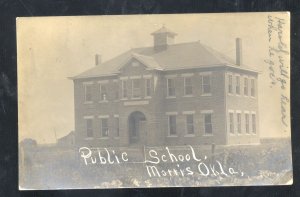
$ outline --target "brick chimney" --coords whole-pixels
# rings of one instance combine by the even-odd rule
[[[240,38],[236,38],[236,65],[241,66],[242,64],[242,39]]]
[[[95,57],[95,66],[97,66],[101,64],[101,55],[100,54],[96,54]]]
[[[160,51],[165,50],[167,49],[169,45],[174,44],[174,39],[177,34],[173,32],[168,29],[163,25],[160,29],[156,31],[151,34],[153,36],[154,46],[153,46],[155,51]]]

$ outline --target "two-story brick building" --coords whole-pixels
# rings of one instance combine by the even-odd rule
[[[75,141],[77,145],[96,146],[167,145],[227,144],[248,144],[259,143],[257,82],[258,72],[242,64],[241,39],[236,39],[236,57],[235,61],[204,45],[198,41],[186,43],[174,43],[175,33],[163,27],[153,33],[154,45],[149,47],[134,48],[108,61],[101,63],[96,57],[96,66],[72,78],[74,82],[75,114]]]

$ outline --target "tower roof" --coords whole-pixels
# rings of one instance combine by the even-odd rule
[[[172,36],[176,36],[178,34],[174,32],[173,32],[167,28],[163,25],[161,28],[152,33],[151,34],[151,35],[164,34],[164,33],[168,34]]]

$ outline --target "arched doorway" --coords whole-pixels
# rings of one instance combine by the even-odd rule
[[[130,114],[128,120],[129,139],[129,143],[132,144],[141,143],[145,143],[146,127],[146,119],[145,115],[141,112],[139,111],[135,111]]]

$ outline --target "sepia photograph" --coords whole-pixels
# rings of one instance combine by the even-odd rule
[[[290,89],[290,12],[272,12],[254,13],[183,14],[93,16],[31,17],[17,17],[18,120],[19,190],[72,189],[136,188],[157,187],[204,187],[229,186],[292,185],[293,181],[291,142]]]

